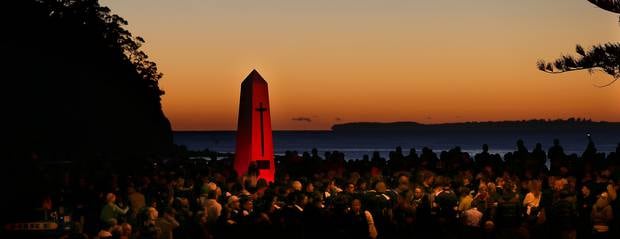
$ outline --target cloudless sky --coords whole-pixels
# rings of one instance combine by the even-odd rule
[[[166,93],[163,97],[163,107],[175,130],[234,130],[236,126],[240,84],[252,69],[257,69],[269,84],[272,124],[274,129],[328,129],[335,123],[363,121],[414,121],[426,123],[580,117],[596,120],[620,121],[620,82],[605,88],[594,87],[609,82],[612,78],[601,73],[589,74],[585,71],[552,75],[537,71],[536,63],[538,59],[552,60],[562,54],[574,54],[575,43],[587,48],[593,44],[620,40],[620,24],[617,16],[596,7],[585,0],[431,0],[427,1],[383,0],[207,0],[101,0],[102,4],[129,21],[129,30],[147,41],[144,48],[165,75],[160,84]],[[308,117],[312,122],[291,120],[298,117]]]

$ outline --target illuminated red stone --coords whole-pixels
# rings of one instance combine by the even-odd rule
[[[269,182],[273,182],[275,174],[274,153],[273,149],[272,132],[270,117],[270,110],[268,92],[268,84],[260,75],[256,70],[253,70],[241,84],[241,89],[238,119],[236,152],[234,163],[234,168],[239,175],[243,175],[247,173],[250,166],[258,168],[258,178],[263,178]]]

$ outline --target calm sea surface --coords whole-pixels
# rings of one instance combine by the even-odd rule
[[[471,134],[447,133],[435,134],[375,133],[360,134],[348,132],[318,131],[273,131],[275,154],[283,154],[286,150],[302,152],[316,148],[322,156],[325,151],[339,151],[345,153],[346,159],[360,159],[365,155],[372,155],[372,151],[378,151],[382,156],[387,158],[389,151],[393,151],[395,147],[402,146],[404,154],[408,154],[410,148],[415,148],[419,154],[423,147],[429,147],[438,153],[459,145],[463,151],[473,154],[481,151],[481,145],[485,143],[490,146],[490,151],[503,154],[515,150],[517,139],[523,139],[530,152],[537,143],[541,143],[545,152],[552,144],[554,138],[558,138],[566,153],[582,153],[588,142],[585,133],[571,133],[553,134],[544,132],[528,133],[493,133]],[[174,132],[174,143],[184,145],[193,150],[207,149],[219,152],[235,152],[236,131],[207,131],[203,132]],[[592,132],[592,137],[599,152],[613,152],[620,141],[620,134],[601,131],[603,132]]]

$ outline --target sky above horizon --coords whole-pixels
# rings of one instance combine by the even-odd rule
[[[610,76],[600,73],[576,72],[561,74],[547,74],[537,70],[536,63],[539,59],[552,60],[563,54],[574,54],[575,44],[581,44],[585,47],[620,39],[620,24],[617,16],[596,7],[585,0],[479,0],[475,1],[333,0],[294,1],[288,0],[184,0],[176,1],[154,0],[101,0],[101,4],[129,21],[128,30],[147,41],[143,48],[164,74],[159,86],[167,93],[162,98],[163,109],[175,130],[235,130],[241,81],[255,68],[269,84],[272,126],[276,130],[288,129],[303,130],[328,129],[335,123],[367,121],[413,121],[425,123],[565,118],[576,117],[608,121],[620,121],[620,82],[604,88],[596,87],[612,80]]]

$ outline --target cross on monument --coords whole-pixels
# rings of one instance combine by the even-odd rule
[[[255,109],[260,113],[260,123],[261,141],[261,156],[265,157],[264,156],[264,131],[263,118],[263,114],[266,110],[267,112],[267,108],[263,107],[263,102],[259,103],[259,107]]]

